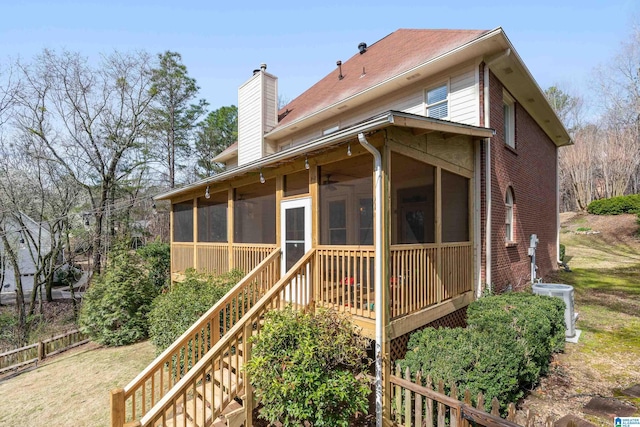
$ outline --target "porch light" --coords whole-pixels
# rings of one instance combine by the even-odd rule
[[[349,142],[347,152],[347,156],[351,157],[350,156],[352,155],[350,143]]]
[[[266,181],[263,175],[262,170],[260,170],[260,183],[263,184],[266,182]]]
[[[309,164],[307,155],[305,155],[305,169],[308,170],[310,169],[310,165]]]
[[[207,186],[205,192],[205,198],[208,199],[210,198],[210,190],[209,186]]]

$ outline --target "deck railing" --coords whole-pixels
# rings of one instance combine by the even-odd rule
[[[277,283],[280,277],[280,266],[281,250],[276,248],[231,290],[186,331],[168,348],[161,354],[143,371],[123,389],[114,390],[115,397],[112,403],[112,416],[122,413],[123,421],[129,422],[140,418],[168,392],[218,341],[226,333],[252,308],[267,291]]]
[[[189,268],[193,268],[195,266],[194,261],[194,249],[193,243],[177,243],[175,242],[171,244],[171,272],[182,272]]]
[[[235,324],[194,366],[140,421],[140,426],[154,426],[159,423],[177,425],[180,416],[187,411],[194,413],[196,419],[204,420],[204,424],[219,416],[225,404],[247,391],[247,395],[244,399],[244,408],[250,419],[252,413],[254,398],[250,387],[245,389],[245,385],[249,382],[249,378],[242,368],[244,362],[250,359],[251,345],[247,338],[259,331],[264,313],[274,309],[280,309],[291,303],[302,303],[298,306],[304,306],[305,295],[312,295],[315,249],[308,252],[263,297],[247,312],[242,321]],[[212,379],[221,366],[232,366],[235,371],[235,386],[222,393],[221,388],[216,388]],[[198,404],[199,400],[194,398],[198,392],[208,404]]]
[[[275,246],[274,244],[246,244],[234,243],[232,248],[233,256],[233,264],[232,268],[241,270],[242,271],[248,271],[250,270],[259,263],[274,250]]]

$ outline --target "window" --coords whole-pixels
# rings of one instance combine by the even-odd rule
[[[269,179],[264,184],[258,183],[236,188],[235,192],[234,213],[234,242],[241,243],[255,243],[272,244],[276,243],[276,238],[275,234],[276,226],[276,200],[275,196],[276,190],[275,179]]]
[[[448,116],[448,84],[444,84],[427,90],[426,95],[426,116],[439,119],[446,119]]]
[[[513,242],[515,241],[514,230],[514,217],[513,213],[514,209],[514,202],[513,191],[510,186],[507,190],[505,200],[505,239],[507,243]]]
[[[513,98],[507,93],[503,91],[503,105],[504,127],[503,129],[504,133],[504,138],[505,144],[512,148],[516,149],[515,140],[515,102]]]

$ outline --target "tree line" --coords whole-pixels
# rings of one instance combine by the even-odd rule
[[[155,234],[167,234],[168,214],[159,214],[151,197],[158,192],[211,175],[222,169],[211,159],[237,139],[237,108],[232,105],[209,111],[208,101],[198,98],[199,88],[195,79],[190,76],[179,53],[168,51],[155,55],[144,52],[114,52],[95,62],[77,52],[45,50],[31,60],[0,61],[0,271],[10,268],[14,271],[17,303],[21,323],[37,309],[36,296],[45,290],[46,299],[51,299],[51,288],[62,260],[73,262],[78,256],[89,260],[92,271],[99,273],[103,270],[107,250],[116,242],[131,235],[136,226]],[[34,287],[27,313],[21,284],[21,255],[26,252],[36,266]],[[43,225],[35,230],[24,222],[31,218]],[[51,238],[43,248],[43,233]],[[5,279],[0,272],[0,287]]]
[[[547,90],[546,94],[550,103],[570,133],[574,145],[559,149],[559,169],[561,205],[561,211],[584,211],[593,200],[631,194],[640,193],[640,29],[634,28],[628,39],[624,41],[613,58],[593,71],[589,98],[554,85]]]

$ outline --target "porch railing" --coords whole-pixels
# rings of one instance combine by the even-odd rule
[[[344,311],[367,318],[375,318],[374,279],[373,275],[374,265],[374,248],[363,248],[356,246],[320,246],[317,250],[318,288],[318,302],[324,306],[339,311]]]
[[[472,250],[470,242],[460,243],[393,245],[390,252],[390,275],[389,292],[390,318],[394,319],[414,313],[423,309],[472,290]],[[373,269],[374,257],[374,248],[354,246],[319,246],[317,250],[318,288],[318,303],[339,311],[344,311],[366,318],[375,318]]]
[[[112,414],[123,413],[125,422],[139,419],[165,395],[218,341],[226,333],[254,306],[264,294],[280,280],[280,266],[281,250],[276,248],[231,290],[186,331],[168,348],[164,351],[144,370],[123,389],[113,391],[116,395],[112,403]]]
[[[235,243],[231,245],[227,243],[183,242],[174,242],[171,246],[171,273],[183,272],[190,267],[202,272],[221,274],[227,272],[231,269],[238,269],[244,272],[250,271],[263,260],[276,248],[276,244],[257,244]]]

